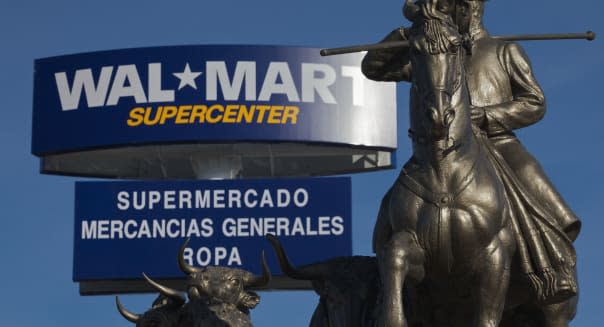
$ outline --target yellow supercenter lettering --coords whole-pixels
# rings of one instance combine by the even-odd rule
[[[164,125],[174,124],[178,125],[195,124],[256,124],[279,125],[289,124],[294,125],[298,123],[298,117],[300,110],[298,106],[271,105],[255,105],[233,104],[224,105],[216,104],[210,106],[199,104],[197,105],[163,106],[158,106],[136,107],[130,110],[126,124],[130,127]]]

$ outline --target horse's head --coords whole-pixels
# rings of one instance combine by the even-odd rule
[[[463,53],[461,47],[462,39],[452,18],[455,10],[454,0],[420,0],[415,3],[411,0],[407,0],[403,11],[406,17],[413,22],[409,39],[410,43],[410,56],[412,67],[412,83],[415,105],[420,108],[417,119],[421,119],[421,124],[414,127],[423,129],[422,134],[433,140],[443,140],[448,141],[450,127],[456,115],[456,106],[454,97],[458,92],[463,81],[462,66]]]

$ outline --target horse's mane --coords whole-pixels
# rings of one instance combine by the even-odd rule
[[[450,16],[440,12],[428,9],[427,2],[418,2],[419,8],[417,15],[413,21],[412,29],[411,33],[417,35],[424,35],[427,43],[427,49],[430,54],[438,54],[452,52],[456,52],[459,47],[462,43],[462,38],[455,24]]]
[[[449,25],[448,23],[438,19],[431,19],[423,18],[423,30],[427,43],[429,54],[436,54],[454,52],[461,44],[461,38],[455,28]]]

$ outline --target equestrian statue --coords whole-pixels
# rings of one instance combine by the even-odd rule
[[[518,141],[512,130],[529,125],[542,118],[545,108],[543,93],[535,80],[525,53],[517,44],[491,38],[482,25],[483,0],[407,0],[402,12],[413,23],[409,29],[400,28],[389,34],[385,41],[407,41],[408,47],[368,51],[363,63],[363,71],[371,80],[410,81],[409,130],[413,154],[382,201],[375,228],[373,242],[381,278],[383,297],[381,312],[383,326],[500,326],[504,310],[517,309],[518,315],[509,315],[509,325],[521,326],[521,312],[539,312],[543,318],[536,322],[525,322],[531,326],[567,326],[574,313],[577,292],[575,251],[572,242],[580,231],[580,222],[559,195],[537,162]],[[415,303],[409,306],[403,302],[408,298]]]

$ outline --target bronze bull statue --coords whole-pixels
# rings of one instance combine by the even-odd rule
[[[188,275],[186,286],[189,302],[186,302],[184,294],[177,290],[171,289],[152,280],[143,273],[143,275],[147,282],[160,292],[160,296],[153,302],[152,308],[143,314],[135,314],[125,309],[116,296],[116,303],[119,311],[124,318],[140,327],[253,327],[249,313],[260,301],[259,296],[254,292],[245,289],[264,286],[270,281],[271,275],[263,253],[262,260],[263,274],[258,276],[240,269],[220,267],[192,267],[185,262],[183,254],[189,239],[180,248],[178,259],[179,268]]]

